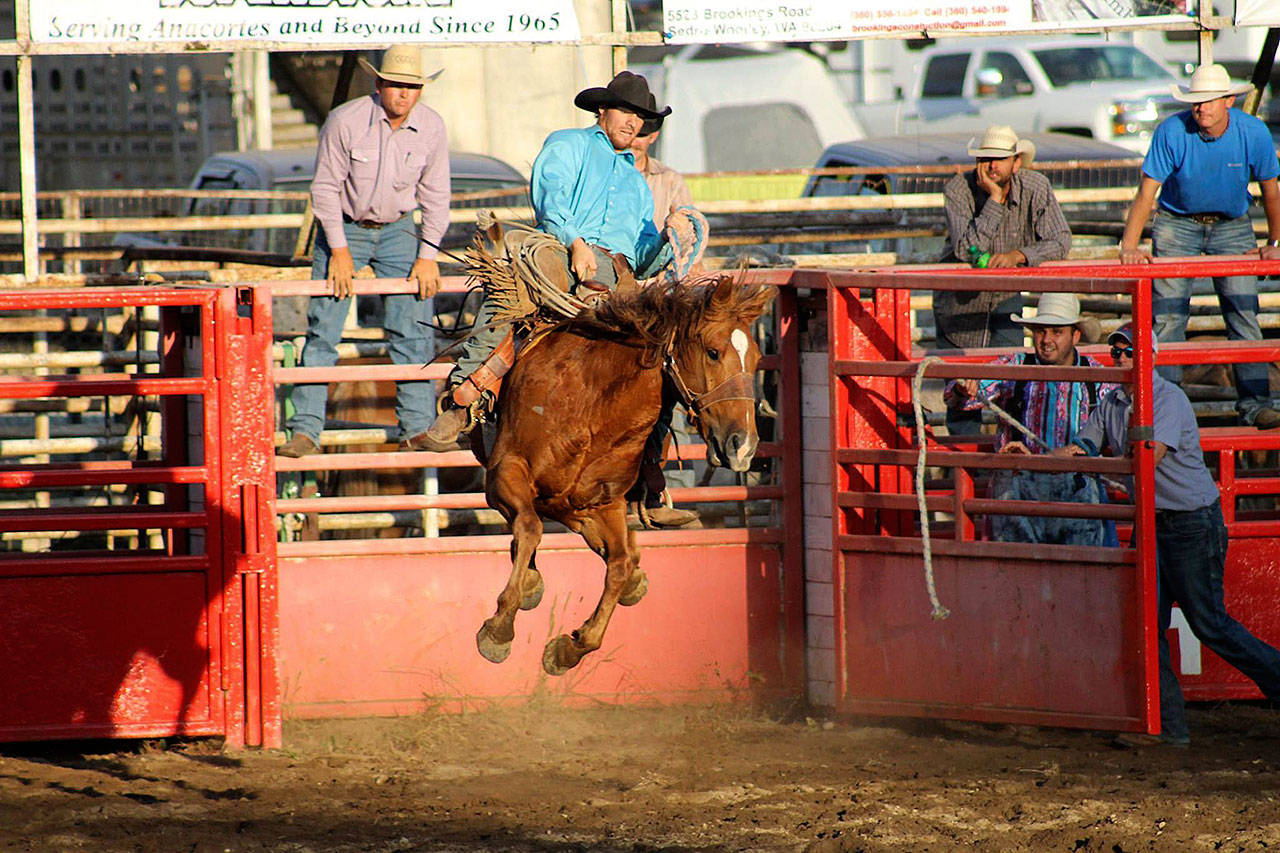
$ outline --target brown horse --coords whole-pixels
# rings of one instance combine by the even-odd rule
[[[593,615],[574,633],[553,638],[544,649],[543,668],[552,675],[564,674],[600,645],[616,604],[635,605],[648,590],[634,536],[625,522],[625,492],[636,481],[644,445],[660,414],[665,380],[672,385],[699,424],[710,463],[743,472],[749,468],[758,440],[755,422],[754,371],[761,356],[750,327],[773,299],[774,288],[738,286],[728,274],[707,284],[616,293],[554,331],[518,359],[499,393],[497,434],[486,464],[486,493],[489,504],[504,516],[512,528],[512,571],[493,616],[478,630],[477,643],[482,656],[501,663],[510,652],[517,609],[533,609],[541,600],[544,582],[533,561],[542,533],[542,518],[558,521],[581,536],[606,563],[604,590]]]

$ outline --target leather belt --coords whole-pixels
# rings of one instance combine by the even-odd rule
[[[1170,212],[1170,214],[1178,218],[1188,219],[1204,225],[1212,225],[1235,218],[1219,213],[1205,213],[1179,214]]]
[[[343,216],[343,222],[346,223],[354,224],[363,229],[376,230],[380,229],[399,221],[403,216],[390,223],[384,223],[371,220],[356,220],[345,214]]]

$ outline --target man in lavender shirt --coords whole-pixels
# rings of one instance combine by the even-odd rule
[[[329,280],[333,295],[311,297],[302,366],[333,366],[353,291],[353,273],[367,264],[379,278],[403,277],[416,283],[418,293],[385,296],[383,324],[394,364],[425,364],[431,357],[432,340],[426,323],[440,280],[436,249],[448,225],[450,174],[446,132],[441,116],[418,101],[428,77],[423,75],[419,47],[403,44],[386,50],[379,69],[361,58],[361,65],[376,77],[376,93],[346,103],[331,112],[321,131],[311,192],[314,215],[319,225],[311,278]],[[297,457],[317,452],[325,420],[327,384],[296,385],[292,396],[295,412],[287,424],[293,436],[277,451],[280,456]],[[431,386],[427,381],[398,381],[396,406],[402,449],[422,449],[419,445],[433,418]],[[415,228],[412,214],[415,207],[421,211],[421,225]]]

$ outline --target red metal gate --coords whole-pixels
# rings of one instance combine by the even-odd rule
[[[927,488],[928,511],[953,520],[932,535],[931,548],[937,595],[951,615],[944,620],[931,619],[912,471],[917,459],[910,380],[921,365],[911,351],[909,288],[1129,294],[1139,340],[1147,340],[1151,314],[1151,280],[1134,274],[1188,276],[1259,271],[1259,263],[1236,260],[1135,267],[1063,265],[1009,273],[957,270],[833,273],[828,277],[833,429],[837,703],[845,711],[1159,731],[1156,667],[1153,462],[1150,442],[1138,443],[1133,459],[1066,460],[997,456],[939,436],[928,444],[927,466],[951,472],[951,480]],[[1280,438],[1251,429],[1203,430],[1206,451],[1221,451],[1218,469],[1232,541],[1227,580],[1228,605],[1256,634],[1280,642],[1280,623],[1271,607],[1240,607],[1250,599],[1273,601],[1280,584],[1273,558],[1260,559],[1258,543],[1278,532],[1274,512],[1247,522],[1235,515],[1238,495],[1280,492],[1276,476],[1235,477],[1234,450],[1280,447]],[[1023,470],[1074,470],[1136,476],[1136,505],[1088,506],[996,501],[976,495],[971,470],[1016,466]],[[1086,514],[1118,521],[1131,548],[1089,548],[976,541],[972,514],[994,512],[1040,515]],[[1084,379],[1119,381],[1118,369],[994,366],[985,363],[1002,351],[932,352],[947,361],[926,366],[928,377]],[[1276,360],[1280,349],[1271,343],[1233,342],[1213,347],[1189,344],[1161,347],[1160,364]],[[1182,676],[1189,698],[1253,694],[1252,685],[1205,652],[1200,673],[1184,667],[1198,656],[1184,653]],[[1139,347],[1135,367],[1136,428],[1151,424],[1150,353]]]
[[[0,466],[0,490],[31,507],[0,509],[0,532],[48,531],[48,543],[40,552],[0,551],[0,649],[0,740],[118,736],[223,735],[234,745],[278,745],[281,736],[274,648],[277,631],[274,556],[271,386],[268,365],[271,337],[270,303],[255,301],[253,288],[141,287],[0,293],[0,311],[21,314],[147,309],[158,312],[158,344],[131,372],[0,377],[0,400],[100,399],[105,423],[117,398],[159,417],[158,430],[122,439],[84,439],[84,446],[52,445],[29,461]]]

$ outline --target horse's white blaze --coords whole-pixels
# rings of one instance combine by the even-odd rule
[[[749,340],[745,332],[740,329],[734,329],[731,335],[730,340],[732,345],[737,352],[740,358],[741,369],[745,371],[745,357],[749,344]]]

